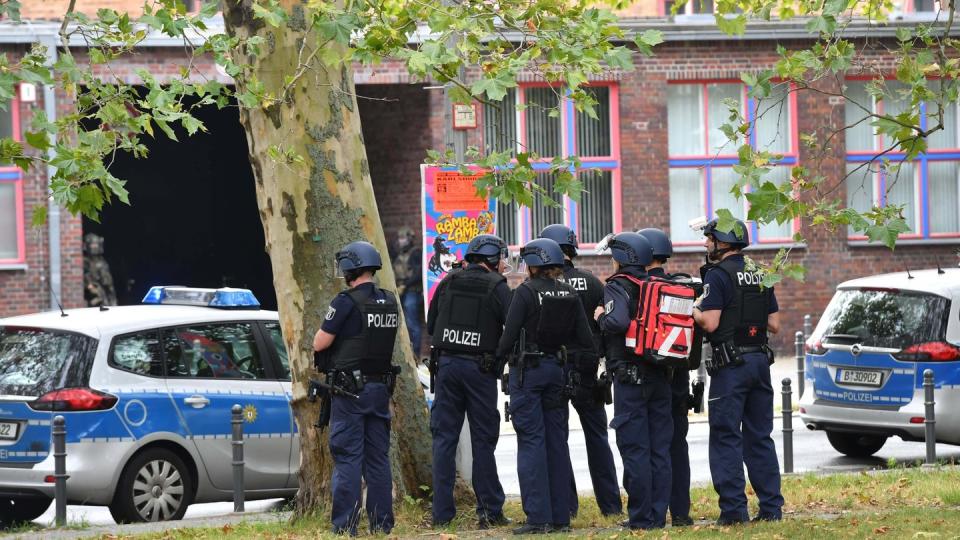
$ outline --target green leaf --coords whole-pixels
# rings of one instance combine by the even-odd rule
[[[632,52],[625,47],[615,47],[606,53],[605,60],[610,67],[617,68],[627,71],[631,71],[635,68],[632,59]]]
[[[899,27],[896,32],[896,37],[898,41],[902,42],[908,42],[913,40],[913,32],[911,28],[905,27]]]
[[[33,212],[31,220],[32,227],[36,228],[45,225],[47,221],[48,207],[38,204],[33,207]]]
[[[806,27],[807,30],[812,33],[823,34],[832,34],[836,27],[836,19],[831,15],[814,16],[807,22]]]
[[[498,78],[483,78],[473,83],[471,87],[471,93],[475,96],[481,96],[485,94],[489,100],[496,101],[500,101],[506,96],[509,86],[502,80]]]
[[[721,31],[728,35],[743,35],[746,29],[747,19],[745,15],[741,13],[734,17],[730,17],[717,13],[715,16],[715,20],[718,27]]]
[[[256,2],[252,2],[252,7],[254,14],[254,18],[261,19],[269,25],[275,28],[279,27],[286,21],[287,17],[283,9],[278,6],[275,0],[270,3],[269,8],[263,6]]]
[[[46,132],[35,132],[25,131],[24,134],[26,141],[29,145],[43,152],[50,148],[50,144]]]

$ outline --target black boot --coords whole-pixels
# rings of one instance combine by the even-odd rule
[[[529,523],[517,528],[512,531],[514,535],[522,535],[545,534],[549,533],[553,530],[550,524],[529,524]]]

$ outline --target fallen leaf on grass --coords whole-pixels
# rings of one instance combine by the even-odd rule
[[[440,540],[457,540],[458,536],[454,534],[449,534],[443,533],[441,534],[440,535]]]
[[[892,527],[886,526],[882,526],[873,529],[874,534],[884,534],[890,531]]]

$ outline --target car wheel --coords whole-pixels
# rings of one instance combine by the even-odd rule
[[[161,448],[150,448],[135,456],[127,465],[121,475],[113,501],[109,507],[112,516],[117,523],[177,520],[181,519],[193,499],[194,491],[193,481],[187,468],[179,456],[169,450]]]
[[[49,507],[51,503],[51,499],[41,498],[0,498],[0,524],[6,526],[24,522],[29,522],[41,516]]]
[[[880,435],[870,435],[827,431],[828,440],[835,450],[850,457],[863,458],[872,456],[883,447],[888,437]]]

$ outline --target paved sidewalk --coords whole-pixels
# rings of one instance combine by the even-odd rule
[[[94,538],[102,536],[115,536],[157,533],[171,530],[191,528],[219,527],[245,522],[286,521],[290,519],[291,512],[253,512],[249,513],[236,514],[162,522],[96,526],[80,529],[39,529],[35,531],[13,533],[0,536],[0,540],[11,540],[15,539],[30,540],[45,540],[50,539],[61,540],[87,538]]]

